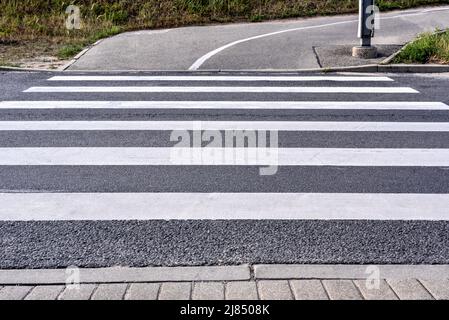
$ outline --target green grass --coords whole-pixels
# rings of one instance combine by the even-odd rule
[[[15,44],[14,55],[10,52],[8,43],[18,43],[28,50],[34,44],[36,56],[41,54],[43,50],[63,58],[70,58],[86,46],[100,39],[125,31],[144,29],[176,27],[180,26],[241,21],[257,22],[272,19],[289,18],[353,13],[358,11],[358,0],[352,0],[115,0],[0,0],[0,60],[8,61],[22,55]],[[381,10],[402,9],[425,5],[449,4],[449,0],[378,0],[377,4]],[[81,30],[65,30],[65,8],[71,4],[79,6],[81,10],[82,26]]]
[[[83,50],[84,47],[82,45],[76,44],[70,44],[63,46],[58,52],[58,54],[57,54],[60,59],[68,59],[74,56],[78,53]]]
[[[393,63],[419,63],[423,64],[428,63],[436,63],[449,64],[449,30],[443,31],[445,32],[427,33],[422,35],[403,49],[394,60]]]
[[[0,66],[7,67],[12,67],[17,68],[15,67],[20,67],[20,64],[7,62],[7,61],[0,60]]]
[[[113,26],[107,29],[103,29],[91,34],[86,38],[82,38],[78,39],[73,37],[68,44],[62,46],[58,51],[57,56],[61,59],[68,59],[74,56],[81,51],[87,46],[101,39],[115,35],[121,32],[121,27]]]

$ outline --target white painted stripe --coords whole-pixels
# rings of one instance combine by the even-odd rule
[[[437,167],[444,167],[449,166],[449,149],[361,149],[339,148],[173,148],[72,148],[0,148],[0,165],[90,165],[122,165],[126,166],[139,165],[205,165],[218,166],[222,165],[291,166],[385,166],[389,167],[404,166]]]
[[[330,81],[335,82],[390,82],[395,81],[388,77],[378,76],[55,76],[47,80],[52,81],[227,81],[225,82],[232,81],[251,82],[264,81],[277,82],[275,81],[298,82]]]
[[[158,86],[128,86],[124,87],[120,86],[114,86],[110,87],[102,86],[95,87],[83,86],[75,86],[67,87],[63,86],[53,87],[32,87],[24,91],[26,93],[374,93],[383,93],[387,94],[400,93],[407,94],[420,92],[408,87],[268,87],[264,86],[258,87],[212,87],[214,86],[201,87],[179,86],[181,87]]]
[[[441,102],[413,102],[409,101],[399,102],[380,102],[371,101],[367,102],[345,101],[237,101],[0,101],[0,109],[214,109],[237,109],[256,110],[260,109],[281,110],[383,110],[438,110],[449,111],[449,106]]]
[[[0,193],[0,221],[26,221],[35,220],[39,221],[72,220],[169,220],[234,219],[239,220],[246,219],[331,220],[449,220],[449,194],[361,194],[277,193],[40,193]]]
[[[277,131],[350,131],[359,132],[363,131],[392,132],[449,132],[449,122],[340,122],[336,121],[332,122],[272,121],[0,121],[0,131],[60,131],[123,130],[131,131],[142,130],[154,131],[158,130],[162,131],[183,130],[254,130]]]

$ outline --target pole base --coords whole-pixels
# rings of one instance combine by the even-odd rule
[[[356,58],[365,59],[372,59],[377,58],[377,48],[373,46],[357,46],[352,48],[352,56]]]

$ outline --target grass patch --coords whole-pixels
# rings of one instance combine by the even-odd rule
[[[16,63],[12,63],[5,61],[0,60],[0,66],[7,67],[12,67],[16,68],[21,66],[20,65]]]
[[[110,28],[102,29],[90,35],[87,41],[88,42],[93,43],[101,39],[116,35],[122,32],[122,28],[118,26],[111,26]]]
[[[99,40],[105,38],[115,35],[120,33],[122,29],[117,26],[113,26],[107,29],[103,29],[93,33],[86,38],[76,39],[78,38],[73,38],[69,43],[62,46],[57,53],[57,57],[61,59],[69,59],[71,58],[80,52],[87,46],[94,43]]]
[[[46,55],[56,56],[62,59],[70,59],[86,46],[100,39],[114,35],[120,32],[145,29],[164,28],[215,23],[251,21],[256,22],[273,19],[354,13],[358,11],[358,0],[352,0],[115,0],[1,0],[0,5],[0,62],[15,63],[23,58]],[[426,5],[449,4],[449,0],[378,0],[377,4],[381,10],[402,9]],[[68,31],[65,27],[66,7],[73,4],[81,9],[81,29]]]
[[[68,59],[74,56],[84,49],[83,48],[83,46],[78,44],[70,44],[62,47],[58,52],[57,56],[61,59]]]
[[[430,63],[449,64],[449,29],[443,32],[429,33],[423,34],[403,49],[394,60],[393,63],[419,63],[423,64]]]

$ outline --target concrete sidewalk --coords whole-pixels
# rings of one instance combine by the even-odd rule
[[[102,41],[77,57],[69,70],[237,70],[262,70],[311,69],[377,63],[422,32],[449,27],[449,5],[440,7],[422,8],[380,14],[380,29],[376,31],[375,44],[379,46],[381,55],[378,59],[366,60],[354,60],[350,55],[351,47],[358,44],[357,33],[358,15],[347,15],[327,17],[319,17],[267,22],[177,28],[173,29],[141,31],[124,33]]]
[[[178,267],[81,269],[73,268],[53,270],[0,270],[0,300],[157,300],[327,300],[449,300],[449,265],[420,265],[414,266],[398,265],[394,266],[330,265],[250,265],[222,267]]]

